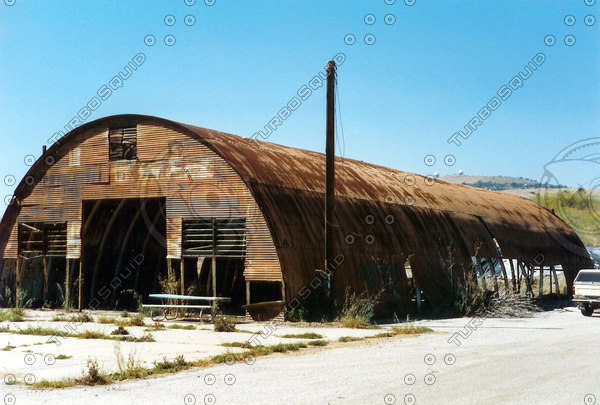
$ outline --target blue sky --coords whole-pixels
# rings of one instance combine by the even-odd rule
[[[545,167],[562,149],[581,140],[599,136],[599,50],[600,4],[593,0],[500,1],[366,0],[289,1],[175,0],[131,0],[63,1],[0,0],[0,196],[12,194],[11,175],[18,183],[28,168],[25,156],[40,157],[42,147],[55,132],[62,129],[136,54],[144,53],[144,63],[85,120],[89,121],[108,115],[127,113],[147,114],[249,137],[261,129],[340,51],[347,57],[338,70],[340,112],[344,131],[338,155],[423,174],[454,174],[461,168],[466,174],[522,176],[540,180]],[[319,88],[277,128],[268,141],[319,151],[324,151],[325,89]],[[544,60],[498,107],[458,146],[447,140],[472,120],[499,91],[541,53]],[[565,184],[581,184],[577,171],[558,180]],[[176,43],[166,46],[165,36],[172,35]],[[448,154],[455,163],[450,167],[443,162]]]

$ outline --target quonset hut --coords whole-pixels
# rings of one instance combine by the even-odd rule
[[[323,220],[325,157],[320,153],[264,142],[148,116],[120,115],[99,119],[72,130],[43,153],[20,182],[0,223],[0,279],[3,289],[22,290],[38,304],[84,306],[98,298],[103,307],[115,307],[124,291],[134,291],[145,300],[148,293],[160,292],[159,279],[171,275],[183,293],[232,297],[231,310],[241,310],[242,305],[276,300],[288,304],[298,297],[307,297],[325,281],[317,270],[323,268]],[[347,288],[357,292],[385,287],[394,297],[397,313],[411,312],[410,296],[417,291],[435,308],[448,307],[465,284],[483,274],[513,274],[530,276],[533,269],[563,270],[569,290],[577,270],[592,263],[576,233],[557,216],[532,201],[515,196],[455,184],[350,159],[336,158],[336,207],[334,242],[333,296],[341,301]]]

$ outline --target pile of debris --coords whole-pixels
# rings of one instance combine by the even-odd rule
[[[524,318],[533,317],[535,313],[542,312],[542,308],[528,296],[516,294],[502,294],[498,297],[493,297],[485,308],[478,311],[478,315],[482,317],[503,318],[509,318],[513,317]]]

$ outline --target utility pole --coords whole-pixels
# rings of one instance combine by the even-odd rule
[[[328,277],[329,283],[328,294],[329,304],[332,305],[332,298],[334,289],[333,284],[333,272],[329,265],[333,263],[333,253],[332,244],[335,197],[335,96],[336,74],[336,63],[330,60],[327,64],[326,123],[326,167],[325,214],[324,212],[325,226],[324,234],[325,238],[325,253],[324,270]]]

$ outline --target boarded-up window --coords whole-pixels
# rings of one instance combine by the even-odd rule
[[[69,155],[69,162],[70,166],[78,166],[80,165],[81,155],[81,147],[77,147],[70,150]]]
[[[245,234],[246,223],[245,219],[200,219],[196,220],[183,220],[182,225],[182,241],[183,255],[189,257],[213,256],[218,257],[244,257],[246,253],[246,232]]]
[[[137,127],[130,127],[126,128],[109,129],[109,147],[110,161],[123,160],[135,160],[137,157]]]
[[[67,252],[67,230],[66,223],[19,223],[19,254],[26,257],[33,257],[45,255],[52,256],[66,256]]]

